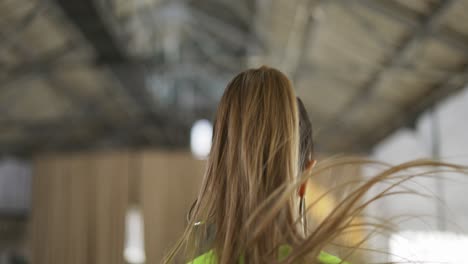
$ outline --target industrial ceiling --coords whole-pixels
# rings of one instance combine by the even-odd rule
[[[290,76],[312,119],[315,137],[320,151],[330,153],[365,152],[399,127],[408,126],[424,111],[437,102],[465,86],[468,74],[468,0],[379,0],[322,1],[314,0],[137,0],[80,0],[0,0],[0,149],[2,153],[30,154],[39,152],[124,147],[187,148],[190,128],[194,121],[203,118],[211,119],[227,82],[240,70],[265,64],[279,68]]]

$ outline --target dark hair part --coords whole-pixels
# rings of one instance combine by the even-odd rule
[[[307,112],[303,103],[301,99],[297,96],[297,103],[299,118],[299,131],[300,135],[299,150],[299,156],[300,166],[301,170],[305,169],[308,160],[312,157],[314,152],[314,148],[312,132],[312,125]]]

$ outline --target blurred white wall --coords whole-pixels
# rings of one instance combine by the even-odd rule
[[[11,158],[5,158],[0,160],[0,215],[7,216],[11,214],[26,214],[29,212],[31,191],[31,166],[26,162]]]
[[[445,100],[436,106],[433,113],[427,112],[417,121],[415,129],[403,128],[399,130],[376,147],[372,155],[374,159],[396,164],[416,159],[432,157],[433,137],[433,125],[438,123],[440,156],[441,160],[459,164],[468,165],[468,87],[452,97]],[[419,198],[415,196],[406,195],[393,197],[375,204],[369,209],[369,213],[386,218],[399,215],[406,216],[422,216],[422,218],[402,222],[397,225],[399,230],[424,231],[445,231],[468,235],[468,200],[466,196],[468,189],[468,175],[442,175],[447,179],[440,182],[441,174],[436,177],[418,179],[408,185],[426,193],[432,192],[435,196],[441,199],[443,203],[438,203],[436,198]]]

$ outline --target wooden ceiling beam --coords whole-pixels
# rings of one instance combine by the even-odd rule
[[[70,43],[70,44],[55,50],[53,50],[45,54],[40,57],[22,64],[6,69],[5,78],[0,78],[0,89],[9,89],[11,83],[28,76],[36,74],[41,74],[52,71],[57,64],[58,66],[57,62],[63,57],[67,55],[71,52],[76,49],[76,46]]]
[[[117,43],[108,28],[96,5],[97,1],[87,0],[74,1],[66,0],[56,0],[57,3],[72,22],[81,32],[85,38],[89,41],[96,51],[98,62],[101,62],[105,64],[110,62],[117,63],[123,63],[127,61],[126,56],[119,45]]]
[[[453,0],[449,0],[445,1],[442,1],[433,13],[422,20],[419,24],[419,26],[413,28],[412,33],[403,39],[390,56],[382,63],[382,67],[379,67],[362,86],[358,88],[356,95],[340,110],[335,118],[330,122],[330,126],[325,129],[325,131],[332,131],[336,129],[337,125],[341,123],[343,118],[355,108],[372,97],[372,94],[375,88],[380,82],[387,70],[393,67],[400,65],[414,46],[419,44],[421,40],[434,32],[437,27],[439,27],[443,17],[446,15],[447,11],[455,1]],[[391,2],[392,1],[384,1],[360,0],[356,2],[362,3],[373,2],[372,6],[379,4]],[[394,130],[399,127],[393,127],[389,130]],[[391,13],[405,13],[405,12],[401,11]]]
[[[387,137],[398,128],[407,126],[415,122],[423,112],[435,106],[437,102],[463,89],[468,81],[468,64],[460,73],[452,76],[433,89],[430,89],[425,95],[420,97],[417,102],[412,103],[399,111],[399,117],[392,120],[384,120],[389,123],[385,126],[380,127],[360,136],[357,140],[360,143],[363,150],[371,151],[373,146]]]
[[[417,30],[424,21],[422,15],[407,8],[395,1],[386,1],[364,0],[354,0],[352,3],[358,4],[387,17],[397,22],[410,29]],[[457,50],[462,53],[468,55],[468,42],[466,41],[466,37],[445,27],[440,27],[439,31],[434,29],[431,33],[431,37],[440,41],[446,45]],[[445,10],[452,6],[454,2],[453,0],[445,1],[445,0],[441,2]],[[439,23],[438,19],[433,19],[431,23]]]
[[[402,24],[406,27],[413,28],[418,28],[421,23],[422,23],[423,19],[422,15],[408,8],[407,8],[395,1],[386,1],[364,0],[353,0],[352,3],[360,5],[365,7],[372,11],[376,12],[387,17],[396,21]]]
[[[148,116],[148,124],[157,127],[161,127],[161,117],[156,111],[151,95],[147,89],[145,75],[146,67],[143,63],[136,61],[129,56],[112,33],[102,14],[97,6],[96,1],[92,0],[68,1],[70,0],[56,0],[59,5],[88,41],[95,50],[97,55],[96,63],[108,67],[115,77],[123,90],[133,103],[135,109],[138,109],[141,115]]]
[[[100,125],[101,120],[96,118],[92,118],[75,115],[73,116],[66,116],[59,119],[50,121],[44,120],[0,120],[0,127],[15,127],[24,134],[24,138],[14,142],[4,142],[0,141],[0,153],[27,155],[38,152],[45,151],[74,151],[92,148],[107,148],[124,147],[140,147],[157,146],[163,148],[182,148],[188,145],[190,126],[185,124],[167,119],[160,120],[158,128],[152,125],[153,117],[149,116],[137,116],[132,119],[113,124],[109,126],[104,127]],[[84,137],[80,135],[84,128],[91,131]]]

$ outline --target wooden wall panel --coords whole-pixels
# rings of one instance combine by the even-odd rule
[[[147,152],[142,154],[141,161],[141,199],[145,224],[145,243],[147,263],[159,263],[168,249],[170,249],[181,235],[186,225],[186,216],[191,205],[197,195],[205,167],[205,162],[193,159],[191,153],[161,153]]]
[[[190,153],[145,152],[137,154],[107,152],[101,153],[76,154],[63,156],[53,155],[43,156],[35,160],[33,195],[32,240],[33,264],[81,264],[85,263],[112,264],[124,263],[123,256],[125,240],[125,215],[129,205],[130,191],[135,197],[131,200],[140,201],[144,217],[147,263],[159,263],[165,253],[181,235],[186,225],[186,215],[197,194],[204,170],[205,162],[193,159]]]
[[[128,186],[130,171],[130,154],[122,153],[92,153],[88,154],[77,154],[65,156],[45,156],[35,160],[35,167],[33,193],[32,226],[32,262],[36,264],[50,264],[61,263],[73,264],[94,263],[105,264],[124,263],[123,258],[125,222],[125,215],[128,205]]]
[[[48,173],[52,172],[51,163],[48,159],[42,158],[35,159],[34,167],[35,173],[33,180],[32,197],[33,203],[31,211],[32,225],[31,223],[32,243],[31,256],[33,260],[33,263],[44,263],[47,258],[47,247],[48,241],[46,240],[48,231],[47,218],[48,214],[46,206],[49,192],[47,190],[47,185],[45,179]]]
[[[96,160],[97,164],[95,177],[96,199],[94,240],[96,252],[96,263],[124,263],[123,259],[125,232],[125,215],[128,208],[129,192],[129,178],[135,176],[132,170],[132,155],[123,153],[109,153],[106,155],[100,155]]]
[[[67,221],[69,225],[67,229],[69,231],[68,238],[66,245],[69,254],[66,259],[66,263],[74,264],[87,263],[88,259],[88,252],[86,248],[89,233],[88,231],[89,223],[88,218],[89,212],[92,207],[88,202],[89,195],[87,187],[91,172],[89,167],[92,166],[91,160],[86,161],[86,157],[76,156],[69,160],[65,160],[65,173],[60,177],[66,177],[68,180],[68,195],[69,201],[67,210],[66,210],[69,217]]]
[[[63,262],[67,260],[69,253],[67,245],[63,240],[63,237],[69,237],[70,227],[71,229],[69,206],[70,208],[70,198],[69,193],[71,188],[70,183],[70,178],[66,176],[68,172],[67,168],[70,164],[63,162],[58,162],[57,159],[50,159],[49,161],[52,167],[51,171],[45,172],[50,174],[43,175],[43,180],[47,187],[48,199],[44,205],[47,209],[48,213],[48,219],[47,223],[49,233],[45,234],[46,238],[49,237],[50,241],[45,245],[48,245],[50,253],[49,260],[53,263]]]

